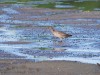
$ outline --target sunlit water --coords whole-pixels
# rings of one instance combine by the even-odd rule
[[[100,19],[92,18],[81,18],[73,19],[69,18],[62,20],[39,20],[33,21],[28,19],[33,18],[41,18],[46,16],[55,15],[53,14],[58,14],[60,13],[55,13],[49,12],[51,13],[45,12],[44,14],[40,15],[39,15],[35,13],[31,17],[30,13],[31,11],[28,12],[29,14],[26,13],[25,15],[29,17],[22,16],[20,18],[15,15],[18,15],[23,14],[17,10],[14,10],[20,7],[25,7],[22,5],[18,5],[14,4],[6,7],[0,7],[0,10],[4,12],[5,13],[0,14],[0,59],[29,59],[33,61],[43,61],[50,60],[48,61],[55,60],[62,60],[73,61],[77,61],[86,63],[90,63],[95,64],[100,62],[100,28],[98,28],[100,24]],[[74,36],[65,39],[64,38],[62,42],[57,38],[53,37],[53,36],[47,26],[52,26],[56,28],[54,29],[60,30],[73,35]],[[78,23],[80,24],[74,24],[66,23],[68,24],[63,24],[61,23],[66,21],[69,22],[78,22],[82,21],[85,22],[90,21],[90,22],[94,21],[94,23],[84,24]],[[25,27],[24,28],[25,24],[30,26]],[[58,7],[57,5],[56,7]],[[62,7],[61,5],[60,7]],[[15,19],[14,17],[15,16]],[[22,20],[19,20],[20,19]]]

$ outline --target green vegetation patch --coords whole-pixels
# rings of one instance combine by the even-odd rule
[[[38,49],[43,50],[53,50],[50,48],[41,47]]]
[[[50,3],[46,4],[41,4],[37,5],[37,7],[44,8],[54,8],[55,4],[56,3]]]

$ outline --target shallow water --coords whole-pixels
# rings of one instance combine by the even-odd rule
[[[70,15],[71,13],[73,14],[74,12],[79,14],[80,12],[81,11],[77,12],[77,10],[73,12],[70,11],[61,13],[62,11],[55,12],[51,10],[47,10],[40,12],[38,12],[42,9],[38,10],[34,9],[33,11],[31,7],[26,7],[22,5],[11,4],[9,5],[5,5],[4,8],[2,4],[0,8],[0,43],[0,59],[15,59],[13,58],[20,59],[29,59],[34,61],[57,60],[61,60],[78,61],[86,63],[90,63],[95,64],[100,62],[100,19],[98,18],[68,18],[66,17],[62,19],[56,18],[51,19],[53,18],[51,16],[54,15],[61,15],[64,13],[66,13]],[[74,36],[65,39],[64,38],[62,42],[57,38],[53,37],[53,36],[48,28],[48,26],[52,26],[56,28],[54,29],[60,30],[73,35]],[[44,18],[47,16],[51,17],[52,18]],[[82,10],[81,13],[83,13]],[[31,11],[26,11],[29,10]]]

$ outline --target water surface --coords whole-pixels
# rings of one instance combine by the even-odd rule
[[[57,10],[38,8],[33,8],[30,6],[26,6],[22,3],[16,4],[16,2],[15,0],[15,4],[0,4],[0,48],[0,59],[29,59],[35,61],[57,60],[78,61],[86,63],[90,63],[95,64],[100,62],[100,16],[99,11],[91,11],[91,12],[76,10]],[[48,28],[48,26],[52,26],[56,29],[72,35],[74,36],[64,39],[63,39],[62,43],[59,39],[54,37]],[[76,7],[73,5],[68,5],[69,8]],[[57,9],[60,6],[62,9],[62,6],[58,5],[56,5]],[[64,2],[58,2],[57,4],[63,3]],[[28,1],[24,3],[28,4],[27,3],[27,2],[30,3],[30,1]],[[5,0],[0,1],[4,3]],[[68,6],[66,5],[64,7],[65,8]],[[67,4],[65,1],[64,3]]]

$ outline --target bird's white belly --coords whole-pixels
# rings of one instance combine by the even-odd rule
[[[61,35],[58,33],[54,32],[53,34],[56,38],[57,37],[61,38]]]

